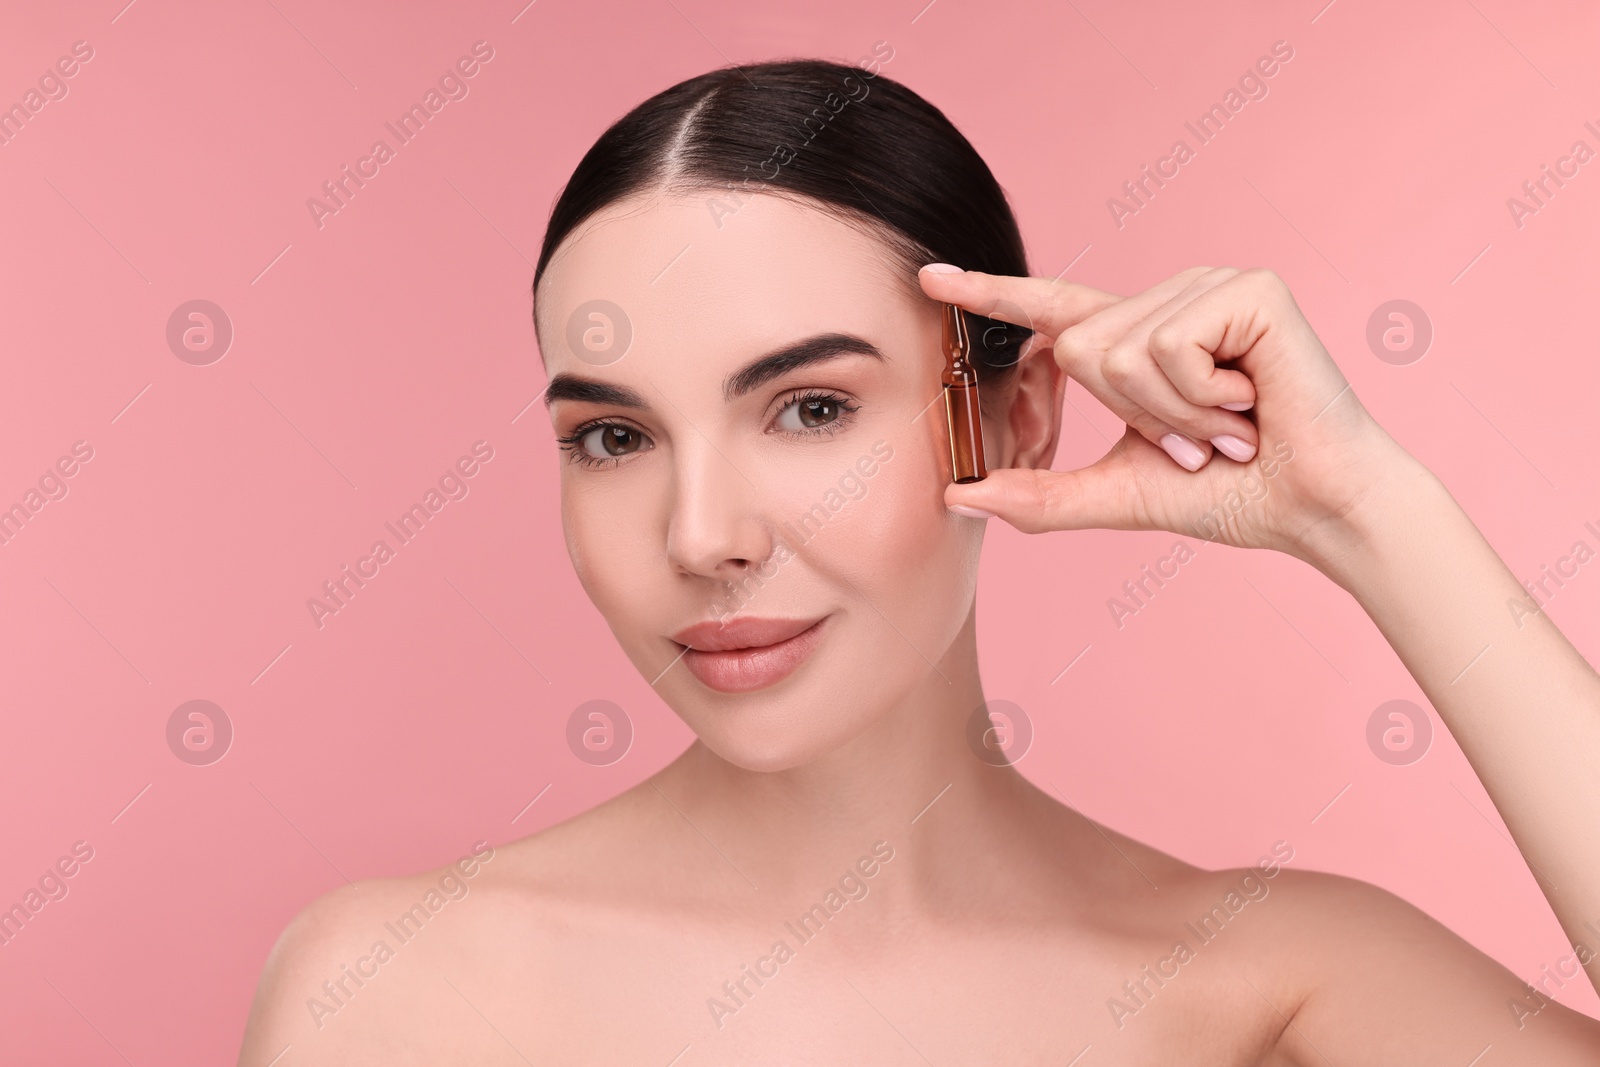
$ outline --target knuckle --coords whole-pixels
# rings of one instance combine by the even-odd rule
[[[1107,354],[1102,364],[1101,372],[1106,381],[1119,389],[1127,384],[1134,378],[1136,371],[1136,363],[1127,349],[1117,349]]]
[[[1279,275],[1271,269],[1263,267],[1253,267],[1242,272],[1251,283],[1270,290],[1286,290],[1287,286]]]
[[[1073,367],[1082,367],[1092,359],[1096,348],[1087,330],[1079,324],[1067,328],[1056,339],[1055,348],[1058,359],[1064,364]]]
[[[1163,322],[1152,329],[1147,340],[1148,347],[1152,354],[1158,357],[1166,356],[1176,352],[1181,344],[1182,339],[1179,329],[1169,322]]]

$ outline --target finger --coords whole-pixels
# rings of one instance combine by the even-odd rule
[[[1180,493],[1186,487],[1176,481],[1190,476],[1174,470],[1156,448],[1130,430],[1108,453],[1087,468],[1065,471],[1014,468],[992,469],[982,481],[947,485],[943,494],[946,504],[980,509],[1004,520],[1023,532],[1034,533],[1052,530],[1107,529],[1155,529],[1144,505],[1140,485],[1151,481],[1157,494]]]
[[[1025,327],[1053,339],[1068,328],[1122,299],[1119,295],[1076,283],[1040,278],[986,274],[981,272],[938,273],[925,267],[918,273],[922,289],[930,298],[958,305],[975,314]]]
[[[1163,447],[1179,464],[1193,471],[1203,465],[1207,442],[1237,462],[1247,462],[1255,456],[1258,431],[1254,422],[1215,406],[1198,406],[1185,398],[1148,353],[1139,355],[1140,364],[1133,372],[1110,379],[1116,391],[1138,414],[1129,422],[1148,440]],[[1187,444],[1172,442],[1168,436],[1174,432],[1187,439]]]
[[[1152,331],[1148,343],[1152,356],[1162,363],[1228,362],[1237,360],[1254,387],[1287,369],[1274,357],[1303,344],[1321,350],[1321,344],[1304,319],[1286,285],[1270,269],[1254,268],[1238,274],[1223,285],[1182,307]],[[1321,389],[1341,390],[1349,384],[1331,359],[1322,359],[1310,368],[1323,379],[1316,384]]]
[[[1151,321],[1143,332],[1144,349],[1184,401],[1198,408],[1225,407],[1229,410],[1246,410],[1254,404],[1255,386],[1248,374],[1236,369],[1219,367],[1218,362],[1235,358],[1250,347],[1252,340],[1233,352],[1221,348],[1221,342],[1227,331],[1229,320],[1217,320],[1213,311],[1220,296],[1199,307],[1193,307],[1200,296],[1239,276],[1239,271],[1229,268],[1203,280],[1170,309],[1162,309],[1161,321]],[[1193,328],[1199,317],[1209,313],[1212,319],[1212,330],[1197,335]],[[1167,325],[1157,343],[1150,343],[1157,327]],[[1194,342],[1207,338],[1214,343],[1210,348]],[[1239,292],[1238,286],[1230,286],[1229,296]],[[1189,343],[1175,343],[1178,337],[1184,337]],[[1188,312],[1180,319],[1179,311]]]
[[[1181,466],[1190,471],[1199,470],[1209,459],[1212,453],[1206,443],[1212,435],[1201,432],[1192,434],[1154,414],[1121,389],[1106,380],[1104,364],[1089,359],[1073,377],[1093,396],[1144,440],[1159,447]],[[1149,372],[1160,377],[1150,358],[1147,354],[1143,359]],[[1228,431],[1218,431],[1219,436]]]
[[[1239,371],[1217,368],[1213,360],[1198,358],[1191,349],[1186,358],[1162,364],[1153,353],[1148,341],[1153,331],[1182,309],[1238,274],[1232,267],[1205,272],[1183,291],[1133,325],[1099,361],[1106,388],[1106,404],[1118,411],[1118,401],[1137,408],[1141,414],[1124,418],[1152,442],[1163,445],[1182,465],[1194,470],[1199,460],[1194,448],[1174,447],[1166,435],[1177,432],[1194,442],[1209,441],[1240,463],[1253,457],[1256,446],[1255,423],[1220,406],[1254,394],[1254,387],[1248,376]],[[1181,381],[1174,381],[1167,367],[1182,375]]]
[[[1143,343],[1151,330],[1174,310],[1236,272],[1201,267],[1187,270],[1068,329],[1055,343],[1056,360],[1098,400],[1152,444],[1158,445],[1186,470],[1199,470],[1212,454],[1206,442],[1217,436],[1235,459],[1253,454],[1253,430],[1241,416],[1203,411],[1184,402],[1164,379]]]
[[[1096,465],[1076,471],[1056,471],[1027,468],[1009,468],[990,471],[984,480],[946,486],[945,504],[977,508],[1002,519],[1025,533],[1098,528],[1130,529],[1125,517],[1131,512],[1127,476],[1118,479]]]
[[[1175,347],[1150,344],[1147,335],[1145,349],[1150,361],[1190,408],[1207,410],[1211,409],[1246,410],[1254,404],[1255,387],[1249,375],[1239,370],[1217,366],[1218,357],[1198,344],[1180,344]]]
[[[1109,352],[1143,322],[1152,322],[1151,316],[1164,309],[1176,308],[1203,278],[1211,272],[1211,268],[1199,267],[1181,272],[1134,296],[1121,301],[1070,327],[1055,339],[1054,354],[1057,362],[1068,375],[1088,384],[1096,378],[1098,370]]]
[[[1128,425],[1130,433],[1136,434],[1146,442],[1160,448],[1174,462],[1189,472],[1198,471],[1211,459],[1213,446],[1207,434],[1187,431],[1177,422],[1169,422],[1117,389],[1108,386],[1101,391],[1102,402]],[[1235,447],[1223,432],[1219,434],[1230,449]]]
[[[1120,389],[1106,380],[1103,366],[1089,361],[1075,377],[1086,390],[1118,418],[1147,441],[1163,448],[1174,459],[1191,470],[1198,469],[1209,457],[1210,453],[1202,443],[1208,438],[1203,435],[1196,439],[1186,437],[1191,448],[1173,447],[1171,442],[1162,442],[1167,435],[1180,432],[1177,427],[1164,421],[1132,399]],[[1068,395],[1066,401],[1078,409]]]

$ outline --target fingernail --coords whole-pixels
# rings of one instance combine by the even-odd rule
[[[1225,403],[1218,406],[1225,409],[1235,411],[1242,411],[1247,410],[1253,406],[1253,401],[1235,402]]]
[[[1169,433],[1160,438],[1159,443],[1178,464],[1191,471],[1197,470],[1205,463],[1206,455],[1196,442],[1186,436],[1175,433]]]
[[[959,504],[948,505],[948,510],[963,515],[978,519],[984,519],[995,517],[994,513],[971,506]]]
[[[1211,442],[1216,448],[1235,461],[1244,462],[1252,458],[1255,452],[1255,448],[1243,440],[1233,435],[1224,434],[1211,438]]]
[[[944,274],[964,273],[963,269],[947,263],[932,263],[923,266],[921,269],[931,273]]]

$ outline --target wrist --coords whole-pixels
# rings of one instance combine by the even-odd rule
[[[1349,591],[1361,576],[1381,566],[1384,561],[1415,542],[1438,517],[1441,508],[1459,508],[1440,479],[1431,470],[1396,444],[1371,489],[1347,510],[1313,525],[1299,538],[1293,553]]]

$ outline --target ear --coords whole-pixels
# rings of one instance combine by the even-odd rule
[[[986,442],[993,437],[995,445],[986,450],[994,461],[992,467],[1048,469],[1053,462],[1059,439],[1063,394],[1060,369],[1054,358],[1052,347],[1035,335],[1007,385],[992,407],[992,417],[986,412],[984,418]]]

